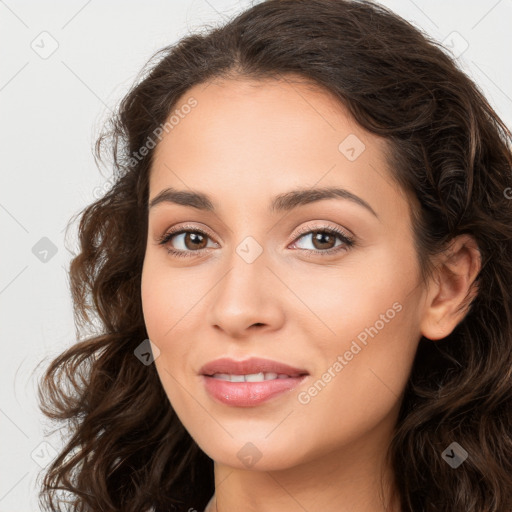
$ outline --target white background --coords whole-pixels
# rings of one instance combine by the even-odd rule
[[[46,357],[47,361],[74,342],[75,331],[67,276],[67,270],[75,240],[73,223],[66,243],[64,230],[71,217],[93,201],[109,177],[96,168],[92,154],[92,148],[102,122],[127,90],[141,67],[156,50],[174,42],[205,24],[217,24],[250,6],[253,2],[228,0],[116,1],[80,0],[27,2],[11,0],[0,1],[0,45],[2,50],[0,72],[0,144],[1,149],[0,220],[2,245],[0,275],[0,326],[2,355],[0,359],[0,512],[38,511],[36,480],[40,467],[52,455],[44,445],[44,419],[38,410],[35,395],[37,378],[42,370],[32,373],[37,363]],[[453,41],[457,53],[469,45],[459,59],[462,66],[478,84],[507,125],[512,126],[512,69],[509,52],[512,47],[512,0],[387,0],[381,2],[439,40]],[[31,250],[45,236],[56,246],[56,254],[43,263]],[[59,46],[52,55],[42,58],[31,46],[49,51],[52,44]],[[62,443],[55,436],[47,439],[57,450]]]

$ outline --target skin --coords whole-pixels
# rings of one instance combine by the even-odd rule
[[[393,181],[384,156],[385,141],[361,128],[331,94],[295,80],[254,81],[229,79],[195,86],[182,95],[176,109],[193,96],[199,104],[166,134],[156,148],[151,171],[149,201],[167,187],[205,192],[213,199],[215,213],[165,202],[149,209],[147,246],[142,277],[142,302],[148,336],[161,352],[154,361],[165,392],[183,424],[204,452],[214,460],[216,491],[207,511],[236,512],[242,503],[245,511],[371,512],[384,511],[394,477],[385,457],[397,417],[401,399],[421,334],[434,341],[448,335],[465,315],[456,310],[466,296],[479,269],[479,253],[473,239],[466,235],[455,240],[451,252],[438,257],[436,272],[428,286],[421,284],[417,254],[414,250],[409,198]],[[204,363],[222,357],[245,359],[251,356],[268,358],[306,369],[310,374],[299,387],[254,407],[235,407],[218,403],[206,392],[198,371]],[[293,188],[343,187],[369,203],[379,218],[355,202],[340,198],[323,199],[287,212],[269,213],[270,199]],[[397,303],[402,307],[364,346],[338,373],[332,367],[361,332],[373,325]],[[172,228],[188,223],[209,233],[200,250],[181,233],[166,246],[194,254],[189,257],[174,257],[157,240]],[[344,243],[338,238],[328,239],[324,246],[315,243],[310,233],[298,234],[298,229],[321,229],[338,227],[354,237],[357,244],[326,257],[319,253]],[[351,133],[364,143],[366,149],[352,162],[337,147]],[[248,235],[253,237],[263,252],[250,264],[235,251]],[[308,403],[301,403],[297,395],[306,393],[331,367],[331,379]],[[252,467],[236,455],[247,442],[255,446],[246,449],[261,456]],[[398,501],[387,510],[400,511]],[[308,256],[305,248],[318,252]]]

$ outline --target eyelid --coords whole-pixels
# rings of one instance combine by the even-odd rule
[[[161,243],[160,242],[168,236],[172,234],[173,235],[177,235],[189,231],[199,232],[204,234],[214,241],[216,238],[208,228],[202,226],[187,224],[182,225],[174,226],[166,230],[161,236],[157,236],[157,242]]]
[[[313,225],[315,226],[308,225],[298,229],[293,236],[293,242],[294,242],[303,235],[310,233],[313,231],[320,231],[324,230],[326,231],[331,230],[346,237],[348,239],[354,239],[355,237],[350,231],[344,228],[337,226],[333,226],[326,224],[322,224],[318,225]],[[316,221],[319,222],[328,222],[326,221]]]
[[[325,223],[326,221],[315,221],[324,223],[320,225],[306,225],[294,232],[292,240],[288,245],[296,243],[303,235],[311,234],[315,231],[322,231],[331,232],[341,240],[347,250],[356,245],[356,238],[350,231],[338,226],[332,226]],[[204,235],[213,241],[213,243],[218,244],[208,228],[199,228],[197,225],[186,224],[173,227],[165,231],[163,235],[157,238],[157,245],[166,245],[175,236],[188,232],[198,232]],[[301,249],[297,249],[305,254],[322,255],[329,255],[337,252],[334,248],[323,250]],[[182,255],[204,254],[204,252],[212,248],[204,248],[197,250],[190,250],[186,251],[177,249],[168,249],[168,253],[178,253]]]

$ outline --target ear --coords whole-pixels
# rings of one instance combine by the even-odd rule
[[[481,268],[481,255],[475,239],[469,235],[465,234],[457,237],[452,240],[447,250],[442,253],[438,259],[433,276],[429,284],[423,314],[420,325],[422,335],[427,338],[433,340],[441,339],[449,335],[454,329],[465,317],[473,300],[478,292],[478,284],[474,282]]]

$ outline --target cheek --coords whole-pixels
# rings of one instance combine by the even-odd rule
[[[165,344],[172,340],[180,329],[182,320],[190,322],[190,318],[194,315],[194,305],[204,293],[200,288],[201,282],[194,278],[191,273],[183,270],[170,268],[161,258],[159,254],[148,253],[144,262],[141,279],[141,297],[144,320],[149,337],[158,344],[161,349],[165,349]]]
[[[383,321],[388,325],[387,320],[400,316],[396,310],[411,296],[415,286],[417,269],[414,255],[405,249],[398,255],[400,248],[387,245],[366,251],[362,250],[349,255],[340,263],[335,266],[314,266],[289,269],[288,282],[293,283],[293,291],[302,302],[298,305],[302,311],[303,323],[316,331],[318,337],[325,339],[327,349],[335,344],[356,336],[362,331],[378,322],[380,327]]]
[[[173,408],[179,416],[179,411],[186,409],[186,405],[183,401],[183,394],[178,383],[183,381],[183,377],[179,372],[183,361],[187,360],[187,346],[183,341],[184,337],[180,333],[181,327],[188,322],[180,322],[180,318],[191,321],[185,316],[189,306],[181,293],[177,292],[176,281],[171,277],[172,273],[153,263],[150,257],[144,263],[141,281],[141,297],[144,320],[148,337],[160,349],[160,355],[155,359],[154,363],[163,388]]]
[[[396,255],[390,250],[382,250],[373,260],[358,260],[326,276],[324,269],[297,282],[294,291],[307,297],[307,305],[314,315],[304,316],[301,330],[307,332],[306,338],[315,341],[316,374],[314,382],[298,400],[305,408],[304,414],[318,418],[315,424],[330,425],[335,418],[331,435],[338,437],[340,425],[366,425],[369,429],[373,423],[387,415],[396,404],[408,378],[419,339],[416,315],[416,309],[420,290],[416,286],[416,263],[413,255],[408,258],[402,257],[400,264],[396,263]]]
[[[341,444],[351,446],[380,424],[386,432],[391,432],[396,421],[402,392],[407,383],[417,344],[414,338],[414,308],[407,304],[398,304],[386,317],[388,322],[378,319],[361,327],[360,320],[357,315],[353,318],[345,316],[346,331],[342,320],[337,323],[339,335],[333,343],[321,345],[322,352],[316,359],[324,363],[317,365],[317,372],[307,387],[296,394],[295,420],[302,425],[299,436],[303,439],[315,439],[322,432],[322,450],[329,452]],[[386,308],[381,311],[386,315]]]
[[[201,309],[201,301],[211,286],[204,280],[194,277],[194,269],[173,269],[153,255],[148,255],[143,268],[141,280],[141,297],[144,320],[148,336],[151,340],[160,350],[160,356],[155,360],[155,364],[170,398],[177,394],[174,378],[181,380],[195,374],[197,368],[193,368],[191,354],[195,348],[190,341],[204,320],[204,313]]]
[[[154,342],[161,348],[157,340],[161,340],[164,332],[169,326],[165,328],[162,321],[166,316],[166,310],[169,311],[169,299],[173,298],[165,294],[165,288],[164,284],[166,280],[165,274],[160,274],[155,267],[145,262],[143,269],[141,281],[141,297],[143,314],[147,332],[150,339]]]

